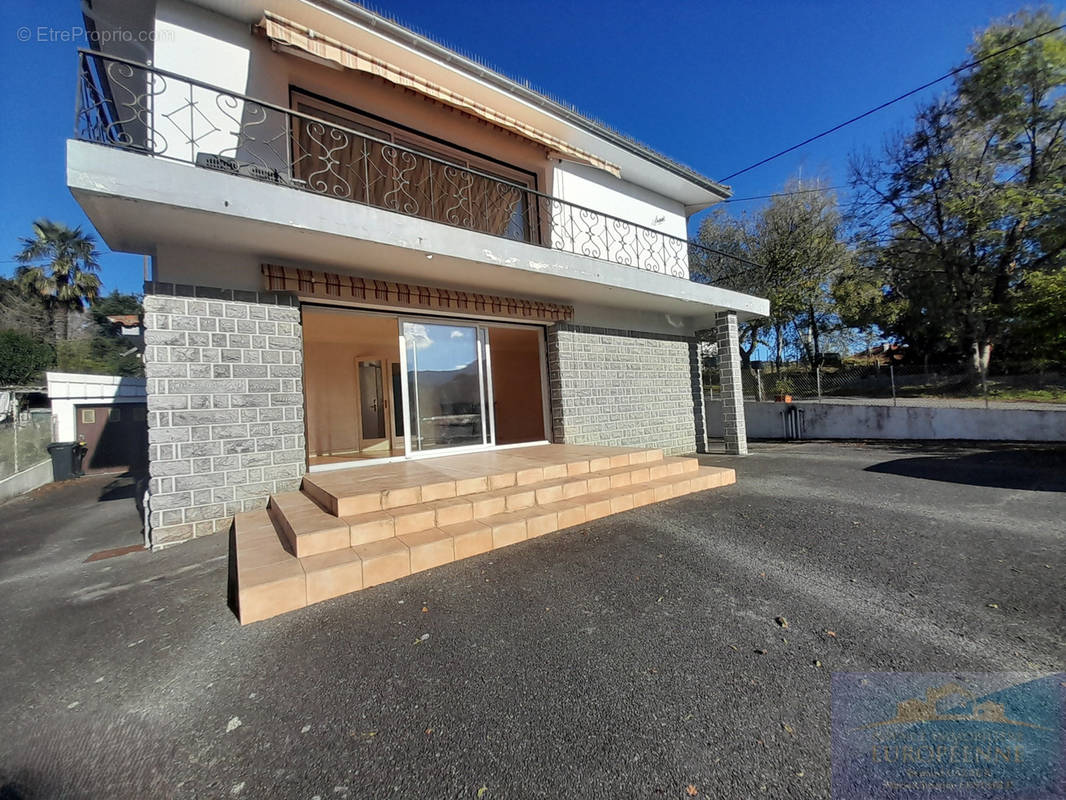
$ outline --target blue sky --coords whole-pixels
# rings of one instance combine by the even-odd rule
[[[413,27],[512,76],[520,77],[711,177],[719,178],[943,73],[965,60],[974,32],[1022,5],[995,0],[847,1],[756,0],[640,3],[630,0],[599,0],[559,5],[512,0],[472,3],[467,0],[389,0],[376,6]],[[47,26],[59,33],[81,25],[78,0],[9,0],[0,6],[0,70],[5,108],[0,130],[4,189],[0,199],[0,275],[14,271],[13,255],[34,219],[43,216],[92,229],[65,186],[64,142],[73,126],[77,44],[69,41],[19,41],[19,28]],[[737,197],[773,193],[794,173],[825,176],[833,185],[845,182],[848,155],[863,148],[878,148],[885,135],[909,120],[919,96],[730,182]],[[142,281],[141,257],[106,253],[102,259],[105,288],[138,292]],[[734,203],[735,210],[756,208],[755,203]],[[925,96],[945,90],[945,83]]]

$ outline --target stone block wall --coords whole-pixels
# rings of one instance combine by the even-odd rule
[[[606,329],[563,323],[548,328],[547,341],[553,433],[556,443],[662,448],[667,454],[703,452],[706,448],[702,389],[696,339],[628,330]]]
[[[304,403],[302,380],[302,332],[298,302],[289,294],[149,283],[144,297],[149,451],[149,480],[148,523],[154,548],[227,528],[234,513],[263,507],[271,493],[297,489],[305,469]]]

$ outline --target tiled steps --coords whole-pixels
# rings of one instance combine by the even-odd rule
[[[239,606],[242,625],[310,604],[615,513],[689,493],[731,484],[736,480],[732,469],[699,466],[695,459],[663,458],[657,450],[654,458],[622,465],[619,455],[594,462],[598,469],[564,474],[556,468],[521,475],[515,470],[511,484],[495,489],[487,479],[482,490],[438,498],[442,483],[422,483],[378,492],[379,508],[339,517],[327,512],[309,494],[295,492],[272,496],[268,510],[239,514],[235,520]],[[400,491],[405,502],[385,508],[380,507],[397,501]],[[345,497],[337,497],[337,508],[346,509]],[[366,498],[373,493],[360,491],[355,496]]]
[[[425,486],[403,488],[405,504],[338,517],[324,510],[306,490],[272,496],[270,503],[271,514],[295,555],[301,557],[407,534],[477,519],[489,519],[501,514],[556,502],[579,499],[616,489],[644,484],[654,480],[679,476],[698,469],[698,461],[688,458],[662,458],[660,453],[658,460],[558,477],[531,483],[514,483],[510,486],[445,498],[437,498],[438,490],[428,494],[433,499],[418,499],[427,494]],[[395,500],[397,489],[380,499],[383,504]],[[340,498],[339,507],[345,510],[347,498]],[[367,495],[361,495],[365,508]]]

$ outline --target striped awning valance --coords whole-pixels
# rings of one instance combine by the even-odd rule
[[[373,75],[422,95],[447,106],[457,109],[545,147],[554,155],[601,169],[617,177],[621,177],[620,169],[617,165],[569,143],[551,134],[397,66],[271,12],[265,12],[262,20],[257,27],[268,39],[285,47],[294,48],[343,67]]]
[[[337,300],[390,308],[457,313],[541,322],[557,322],[573,320],[573,306],[567,305],[373,279],[327,272],[268,264],[262,264],[268,290],[292,292],[301,297]]]

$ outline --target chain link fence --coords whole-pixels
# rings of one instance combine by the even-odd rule
[[[1066,374],[1052,371],[1023,370],[1016,373],[975,376],[960,365],[841,363],[813,368],[807,364],[762,362],[741,370],[745,399],[763,402],[784,401],[877,405],[1005,408],[1066,408]],[[711,397],[717,397],[721,388],[716,367],[705,370],[705,383]]]

